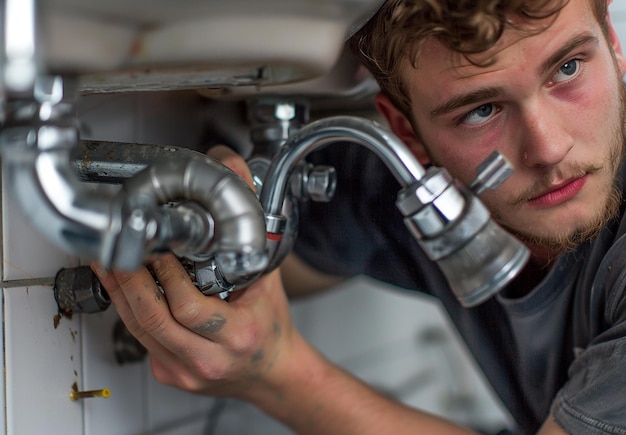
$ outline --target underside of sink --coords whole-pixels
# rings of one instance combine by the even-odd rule
[[[78,76],[82,94],[181,89],[196,89],[213,98],[241,97],[266,93],[329,94],[351,94],[371,85],[358,70],[358,63],[343,49],[346,38],[380,6],[382,0],[254,0],[176,0],[111,0],[104,2],[97,0],[49,0],[40,3],[38,43],[44,68],[49,72]]]

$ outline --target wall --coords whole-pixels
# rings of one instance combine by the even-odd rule
[[[59,268],[80,265],[80,259],[67,256],[42,238],[27,225],[6,187],[2,196],[4,351],[6,391],[6,414],[0,413],[3,428],[12,434],[125,434],[154,433],[180,434],[201,433],[208,407],[213,399],[194,396],[156,384],[145,363],[118,366],[114,357],[112,334],[117,317],[113,309],[98,314],[58,317],[51,284]],[[199,135],[203,113],[195,104],[199,97],[166,94],[95,97],[86,99],[80,105],[82,137],[146,143],[168,143],[192,147]],[[74,402],[70,401],[69,394],[74,385],[80,390],[111,389],[110,399],[95,398]]]
[[[245,404],[234,401],[198,397],[159,385],[152,378],[146,363],[119,365],[115,362],[111,334],[117,318],[113,309],[99,314],[58,317],[51,284],[59,268],[81,264],[81,259],[67,256],[30,229],[16,206],[3,178],[2,203],[2,330],[5,376],[0,378],[0,406],[0,427],[10,434],[151,434],[290,434],[287,430]],[[358,279],[318,298],[292,303],[293,315],[303,334],[331,359],[395,398],[490,432],[506,425],[507,417],[483,381],[436,302],[381,285],[366,279]],[[85,138],[169,144],[196,147],[203,139],[205,122],[211,117],[211,109],[194,94],[148,94],[138,95],[91,97],[80,103],[81,130]],[[110,399],[95,398],[72,402],[68,395],[75,384],[79,390],[110,388]],[[613,17],[619,32],[626,41],[626,1],[612,4]]]

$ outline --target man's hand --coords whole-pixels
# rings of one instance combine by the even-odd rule
[[[241,156],[237,154],[231,149],[223,145],[219,145],[211,148],[207,153],[208,156],[218,161],[229,168],[238,175],[253,189],[254,189],[252,176],[248,167],[245,161]]]
[[[145,268],[135,273],[105,271],[97,265],[92,266],[108,293],[117,311],[129,330],[147,348],[154,377],[162,383],[193,392],[220,396],[224,395],[243,398],[249,394],[271,374],[279,357],[289,352],[290,337],[293,329],[279,273],[275,272],[261,278],[246,289],[232,293],[228,302],[203,295],[192,283],[185,269],[173,255],[163,255],[150,264],[163,290],[162,294],[152,276]],[[208,154],[230,168],[252,186],[252,177],[244,160],[227,147],[217,146]]]
[[[152,264],[155,275],[164,290],[162,294],[147,268],[135,273],[107,272],[96,266],[95,270],[108,293],[117,311],[129,330],[147,348],[154,377],[162,383],[197,393],[245,398],[257,388],[264,388],[264,382],[272,375],[277,360],[290,353],[289,345],[293,327],[289,317],[288,307],[278,273],[274,272],[252,284],[249,288],[233,293],[229,302],[203,295],[192,283],[184,268],[173,255],[164,255]]]

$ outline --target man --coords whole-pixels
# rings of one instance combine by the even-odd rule
[[[497,221],[525,242],[533,254],[530,262],[519,278],[499,295],[473,309],[460,307],[438,271],[408,239],[400,221],[376,212],[391,194],[383,167],[375,174],[369,155],[354,154],[341,170],[360,186],[369,186],[341,197],[322,214],[311,209],[300,224],[302,237],[283,269],[286,286],[306,292],[356,273],[367,273],[393,283],[431,293],[441,299],[488,378],[517,421],[521,433],[626,433],[623,386],[626,382],[626,263],[621,184],[624,176],[621,169],[624,140],[624,94],[621,82],[626,63],[606,10],[608,0],[502,1],[389,0],[353,42],[382,86],[376,105],[391,127],[423,164],[442,165],[464,183],[472,180],[477,165],[496,149],[508,158],[517,170],[502,187],[481,197]],[[167,298],[161,297],[149,273],[108,273],[95,268],[125,323],[150,352],[153,372],[159,381],[198,393],[234,397],[251,402],[298,433],[323,434],[467,434],[469,430],[394,402],[329,363],[303,340],[291,323],[280,277],[276,271],[225,301],[200,295],[173,256],[162,256],[153,266]],[[221,154],[221,160],[245,176],[242,160]],[[337,228],[332,210],[346,225]],[[343,152],[329,147],[329,156]]]

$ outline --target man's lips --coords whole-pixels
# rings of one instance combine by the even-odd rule
[[[575,197],[583,188],[587,180],[586,174],[585,176],[569,180],[559,185],[552,188],[538,196],[532,198],[529,202],[530,205],[536,207],[548,207],[558,205]]]

